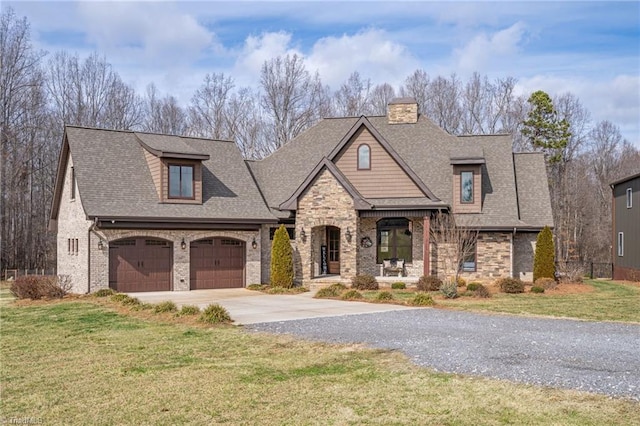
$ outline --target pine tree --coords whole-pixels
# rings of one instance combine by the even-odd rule
[[[555,278],[555,252],[551,229],[546,225],[537,237],[534,261],[533,276],[534,282],[539,278]]]
[[[293,285],[294,274],[293,263],[293,254],[287,231],[284,225],[281,225],[276,231],[274,235],[271,252],[270,282],[271,286],[276,287],[291,288]]]
[[[536,91],[529,97],[528,102],[532,108],[523,124],[522,133],[534,148],[541,148],[545,153],[550,164],[556,163],[562,159],[562,152],[567,145],[572,133],[568,130],[570,125],[568,121],[564,119],[560,120],[557,112],[549,95],[543,91]]]

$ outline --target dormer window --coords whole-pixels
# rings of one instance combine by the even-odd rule
[[[474,175],[473,171],[461,171],[460,176],[460,197],[461,203],[474,203]]]
[[[358,170],[370,170],[371,166],[371,153],[369,145],[363,144],[358,147],[358,167],[357,165]]]
[[[169,198],[194,199],[194,167],[191,165],[176,165],[169,164]]]

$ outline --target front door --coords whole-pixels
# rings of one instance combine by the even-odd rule
[[[328,274],[340,274],[340,229],[335,227],[327,227],[328,256]]]

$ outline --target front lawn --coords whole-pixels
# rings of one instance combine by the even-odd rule
[[[439,373],[415,366],[399,353],[350,346],[303,342],[290,337],[255,334],[233,326],[207,327],[173,321],[171,315],[143,318],[147,311],[125,313],[122,306],[106,301],[97,304],[88,299],[2,306],[0,313],[1,328],[0,351],[1,413],[6,422],[28,418],[43,424],[419,424],[561,424],[565,425],[638,424],[640,405],[636,402],[579,392],[513,384],[509,382]]]

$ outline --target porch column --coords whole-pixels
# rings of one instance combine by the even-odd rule
[[[423,219],[423,255],[424,259],[423,264],[423,275],[426,276],[430,275],[430,217],[426,214]]]

